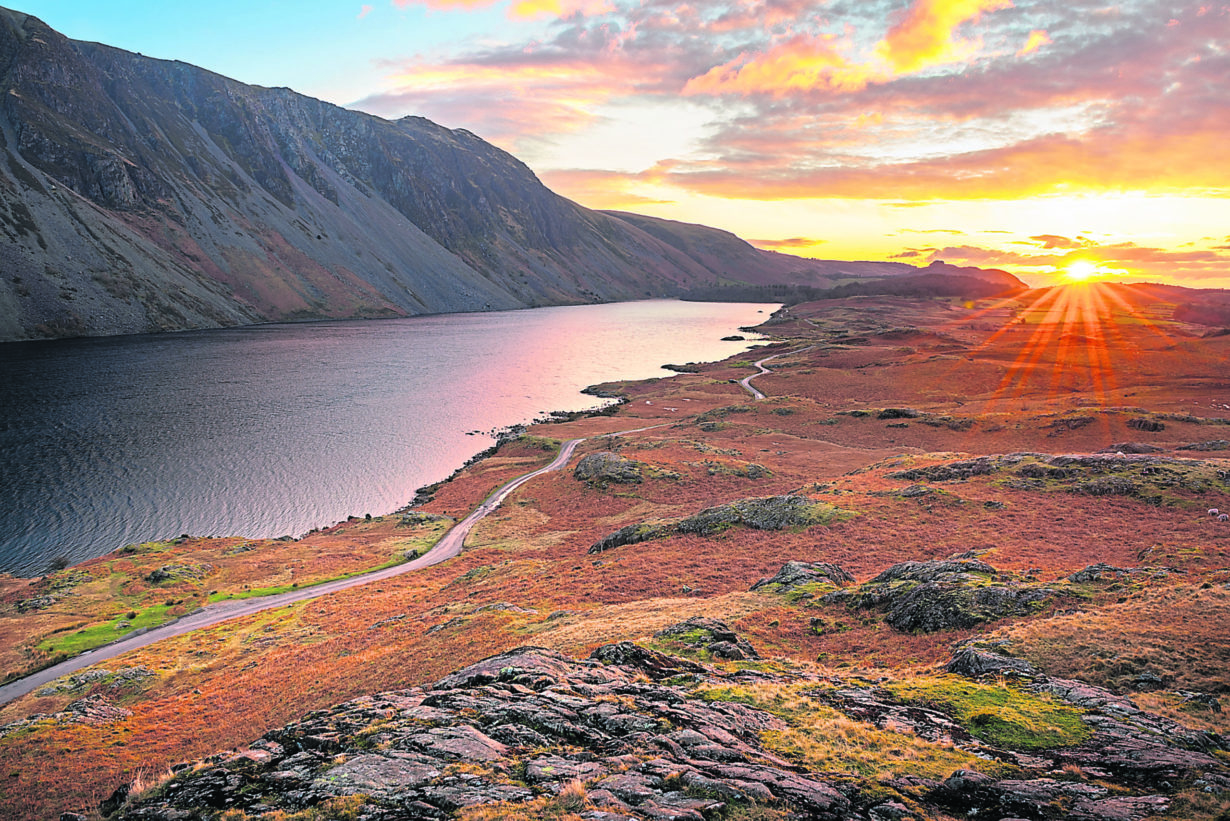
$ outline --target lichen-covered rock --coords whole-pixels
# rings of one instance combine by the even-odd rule
[[[1123,443],[1115,443],[1099,451],[1099,453],[1126,454],[1148,454],[1161,452],[1165,450],[1164,448],[1151,444],[1135,442],[1125,442]]]
[[[655,638],[671,640],[692,647],[706,650],[716,657],[726,659],[735,660],[759,658],[759,654],[747,640],[739,635],[721,620],[697,616],[667,627],[654,634]]]
[[[1121,568],[1112,566],[1108,564],[1099,562],[1088,566],[1068,576],[1068,580],[1075,583],[1084,583],[1100,581],[1107,578],[1116,579],[1128,578],[1132,575],[1147,572],[1141,568]]]
[[[1192,451],[1219,451],[1230,450],[1230,440],[1220,439],[1182,445],[1177,448],[1177,450]]]
[[[976,559],[898,563],[857,589],[837,591],[824,596],[824,602],[843,603],[851,607],[885,611],[887,623],[904,632],[932,632],[949,629],[966,628],[1012,615],[1024,615],[1034,611],[1056,594],[1054,590],[1013,581],[999,581],[997,569]]]
[[[602,485],[607,483],[628,484],[640,483],[643,479],[641,463],[609,451],[589,454],[581,459],[574,470],[574,478],[595,485]]]
[[[603,663],[599,658],[644,660],[654,654],[619,645],[600,649],[593,660],[576,661],[542,648],[520,648],[474,664],[430,686],[357,699],[266,734],[251,749],[214,756],[196,767],[186,767],[156,795],[123,806],[119,819],[204,819],[224,808],[257,814],[270,808],[293,813],[339,797],[362,797],[354,816],[387,821],[404,818],[445,819],[464,807],[496,803],[521,804],[539,795],[558,795],[570,781],[584,780],[591,804],[628,819],[699,819],[713,814],[731,800],[774,803],[816,819],[834,821],[851,817],[852,801],[822,776],[798,773],[761,747],[761,733],[786,727],[778,718],[745,705],[690,698],[684,688],[644,682],[642,667]],[[676,658],[675,669],[706,669]],[[684,785],[703,790],[707,797],[683,793]]]
[[[150,584],[159,584],[174,581],[199,581],[207,577],[214,572],[214,568],[211,564],[177,565],[166,565],[154,570],[145,577]]]
[[[986,676],[1007,677],[1015,676],[1024,677],[1032,677],[1037,675],[1037,670],[1026,660],[1012,658],[970,646],[965,646],[957,651],[944,668],[948,672],[970,678],[978,678]]]
[[[665,521],[652,521],[625,526],[594,543],[587,552],[591,554],[599,553],[616,548],[673,535],[676,531],[673,522]]]
[[[816,563],[796,561],[789,561],[772,577],[763,578],[751,587],[752,591],[787,593],[808,585],[830,584],[836,587],[844,587],[854,582],[854,577],[837,565],[826,563]]]
[[[784,760],[765,748],[765,740],[790,730],[788,719],[742,703],[701,697],[738,683],[793,689],[810,678],[806,671],[726,674],[629,643],[600,647],[589,660],[575,660],[543,648],[523,647],[480,661],[431,685],[368,696],[308,715],[257,740],[248,748],[173,767],[177,775],[157,790],[134,799],[123,787],[108,802],[106,810],[122,821],[206,821],[224,811],[256,817],[269,812],[326,814],[343,798],[349,817],[378,821],[452,818],[461,808],[496,804],[490,812],[527,813],[579,781],[591,806],[581,817],[592,820],[708,819],[753,801],[791,817],[830,821],[875,821],[952,813],[975,819],[1133,821],[1168,806],[1159,784],[1197,781],[1215,790],[1230,788],[1226,766],[1208,752],[1219,740],[1138,710],[1123,698],[1089,685],[1042,678],[1029,689],[1049,693],[1085,710],[1094,735],[1082,745],[1023,756],[986,746],[940,710],[897,702],[885,691],[861,681],[811,676],[815,697],[855,721],[1017,764],[1011,779],[960,769],[942,782],[913,776],[863,782],[855,774],[813,770]],[[1058,764],[1074,764],[1064,780],[1051,777]],[[695,624],[722,632],[720,624],[704,620]],[[686,672],[687,687],[674,684]]]
[[[587,552],[597,553],[621,546],[678,534],[696,535],[707,537],[719,534],[732,527],[742,526],[763,530],[777,530],[826,524],[848,518],[853,514],[829,504],[792,494],[788,495],[744,499],[706,509],[686,518],[654,521],[630,525],[612,533],[595,543]]]

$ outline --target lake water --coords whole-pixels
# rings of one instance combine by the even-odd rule
[[[444,478],[494,440],[488,435],[466,435],[528,421],[546,410],[581,410],[602,404],[578,390],[603,381],[665,376],[660,364],[716,360],[748,349],[748,343],[720,341],[722,337],[765,320],[774,306],[656,301],[388,320],[279,325],[175,334],[0,344],[0,572],[35,575],[60,558],[76,563],[128,544],[181,535],[293,536],[355,515],[388,513],[410,502],[417,488]]]

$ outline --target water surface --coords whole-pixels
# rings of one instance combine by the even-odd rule
[[[524,422],[547,410],[579,410],[599,404],[578,390],[596,382],[664,376],[663,363],[714,360],[747,349],[748,343],[720,341],[741,326],[763,322],[773,306],[658,301],[384,320],[261,326],[241,329],[0,345],[0,571],[35,575],[57,560],[81,561],[132,543],[181,535],[291,536],[355,515],[387,513],[409,503],[418,487],[441,479],[494,440],[488,435],[466,435]]]

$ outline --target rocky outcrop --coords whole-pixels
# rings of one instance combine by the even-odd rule
[[[759,733],[784,726],[775,716],[740,704],[689,699],[683,687],[644,682],[639,668],[601,662],[618,653],[604,647],[593,660],[578,662],[542,648],[520,648],[456,672],[433,685],[358,699],[267,734],[245,750],[213,757],[162,787],[160,796],[127,805],[118,819],[198,819],[227,808],[254,815],[274,810],[295,811],[350,796],[363,805],[357,817],[390,821],[396,818],[447,818],[463,807],[504,802],[516,808],[538,797],[559,795],[571,782],[584,782],[589,818],[702,819],[732,803],[765,802],[789,807],[811,819],[850,818],[851,801],[833,782],[802,772],[762,749]]]
[[[714,658],[731,660],[757,659],[759,655],[752,645],[744,638],[740,636],[723,621],[705,617],[693,617],[654,633],[655,638],[672,642],[711,654]]]
[[[160,584],[178,581],[199,581],[207,577],[214,572],[214,566],[207,564],[198,564],[194,565],[165,565],[150,572],[144,579],[151,584]]]
[[[1000,677],[1033,677],[1038,675],[1038,671],[1028,661],[1009,657],[968,645],[958,650],[944,668],[948,672],[970,678],[980,678],[989,676]]]
[[[609,451],[589,454],[580,460],[573,472],[574,478],[597,486],[602,486],[608,483],[625,484],[634,484],[642,482],[642,463]]]
[[[827,584],[836,587],[844,587],[855,582],[854,577],[837,565],[826,563],[815,563],[796,561],[789,561],[774,576],[763,578],[752,586],[751,590],[786,594],[807,586]]]
[[[886,613],[885,622],[904,632],[928,632],[969,627],[1009,616],[1030,614],[1056,594],[1056,590],[1011,580],[1002,582],[995,567],[975,559],[901,563],[893,566],[857,589],[837,591],[824,596],[824,602],[845,604],[849,607],[880,610]]]
[[[380,821],[449,818],[462,808],[488,805],[487,812],[518,818],[550,816],[567,800],[569,811],[588,821],[671,819],[694,821],[737,813],[741,805],[766,805],[799,818],[838,821],[875,821],[945,811],[976,819],[1135,819],[1168,807],[1167,794],[1180,779],[1197,779],[1213,793],[1230,791],[1225,766],[1208,752],[1222,741],[1141,712],[1111,693],[1075,683],[1045,680],[1031,687],[1083,709],[1094,736],[1078,746],[1018,753],[981,743],[942,710],[900,701],[878,687],[797,670],[781,674],[759,671],[729,674],[626,642],[602,647],[581,662],[541,648],[524,647],[486,659],[426,686],[360,698],[267,733],[248,747],[172,768],[178,775],[152,793],[132,798],[123,785],[106,806],[114,818],[148,821],[203,821],[225,811],[237,818],[344,807],[351,817]],[[764,743],[789,729],[788,718],[717,695],[738,687],[800,687],[855,721],[1015,764],[1011,779],[959,768],[941,781],[912,776],[865,782],[855,774],[813,770],[782,759]],[[703,618],[679,625],[720,636],[727,627]],[[1074,765],[1062,780],[1053,775],[1063,762]]]
[[[590,547],[589,553],[598,553],[618,547],[673,535],[696,535],[706,537],[714,536],[732,527],[743,526],[760,530],[777,530],[826,524],[848,518],[853,513],[802,496],[784,495],[771,497],[751,498],[709,508],[682,519],[652,521],[627,526],[608,535]]]
[[[1225,463],[1107,449],[1099,453],[1051,455],[1040,453],[1017,453],[951,461],[887,473],[890,478],[919,482],[957,482],[994,474],[1008,474],[1003,481],[1009,487],[1021,490],[1061,490],[1093,496],[1129,496],[1153,503],[1162,503],[1173,490],[1194,493],[1230,491]]]

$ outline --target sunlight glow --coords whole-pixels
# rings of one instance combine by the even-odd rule
[[[1069,279],[1078,282],[1086,281],[1103,273],[1095,263],[1085,260],[1078,260],[1068,265],[1066,269],[1065,276]]]

